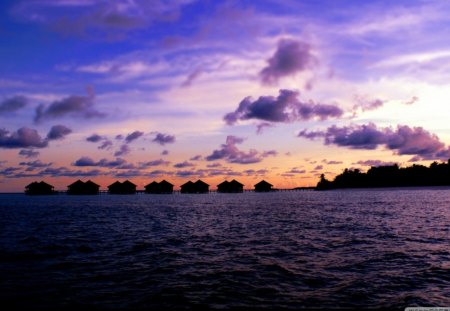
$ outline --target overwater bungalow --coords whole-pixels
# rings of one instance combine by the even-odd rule
[[[165,180],[164,180],[160,182],[159,183],[155,181],[154,181],[145,186],[145,193],[160,194],[169,194],[173,193],[173,189],[174,185],[170,183]]]
[[[244,185],[234,179],[231,182],[225,181],[221,183],[217,186],[217,191],[223,193],[242,193],[243,191],[243,187]]]
[[[118,181],[117,181],[112,184],[108,186],[108,192],[111,194],[135,194],[136,192],[136,188],[137,186],[128,180],[127,180],[122,183]]]
[[[254,185],[254,191],[257,192],[268,192],[272,191],[272,189],[273,185],[269,183],[264,180],[263,180],[258,183]]]
[[[173,189],[174,185],[169,182],[165,180],[163,180],[159,183],[159,187],[160,193],[169,194],[173,193]]]
[[[194,183],[191,181],[186,182],[185,184],[181,185],[181,193],[208,193],[209,191],[209,185],[202,181],[202,180],[198,180]]]
[[[180,186],[180,192],[183,193],[195,193],[195,186],[193,182],[191,181],[189,181]]]
[[[77,180],[77,181],[66,187],[68,187],[67,193],[69,194],[76,195],[94,195],[99,193],[99,190],[100,186],[90,180],[86,182],[82,182],[81,180]]]
[[[209,185],[201,180],[199,179],[194,183],[196,191],[196,193],[208,193],[209,191]]]
[[[31,183],[25,187],[25,194],[30,195],[49,195],[58,193],[54,190],[54,186],[51,185],[43,181],[39,182],[36,181]]]

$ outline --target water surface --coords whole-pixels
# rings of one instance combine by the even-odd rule
[[[239,307],[273,309],[360,307],[387,307],[402,309],[407,306],[450,306],[450,189],[390,189],[386,190],[355,190],[320,192],[293,192],[191,195],[187,194],[114,196],[110,195],[86,196],[48,196],[0,195],[0,302],[16,308],[40,309],[70,307],[129,308],[148,309],[205,307],[223,309]]]

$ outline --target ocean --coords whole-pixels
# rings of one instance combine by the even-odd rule
[[[450,188],[417,188],[413,189],[380,189],[329,191],[325,192],[305,191],[228,194],[117,195],[79,196],[58,195],[52,196],[27,196],[20,194],[0,194],[0,305],[15,309],[97,308],[102,309],[196,309],[204,307],[223,310],[238,308],[254,309],[345,308],[389,308],[402,310],[409,306],[450,306]]]

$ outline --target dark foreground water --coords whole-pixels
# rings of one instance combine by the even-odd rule
[[[22,195],[0,195],[0,306],[33,309],[95,307],[112,309],[121,308],[162,309],[210,307],[219,309],[243,308],[332,308],[347,307],[370,308],[387,307],[402,309],[407,306],[450,306],[450,190],[446,189],[396,190],[364,190],[321,192],[295,192],[193,195],[75,196],[60,195],[56,196],[30,197]]]

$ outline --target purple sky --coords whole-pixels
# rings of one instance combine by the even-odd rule
[[[26,1],[1,1],[0,10],[0,191],[20,191],[31,181],[44,179],[62,190],[75,179],[92,179],[104,187],[116,180],[131,179],[140,187],[154,180],[168,179],[177,186],[190,179],[202,178],[214,187],[225,179],[239,179],[248,189],[263,178],[280,188],[315,185],[321,172],[331,178],[345,167],[367,168],[373,165],[423,163],[448,160],[450,153],[449,69],[450,43],[446,40],[450,22],[448,1],[197,1],[191,0],[169,1],[32,0]]]

